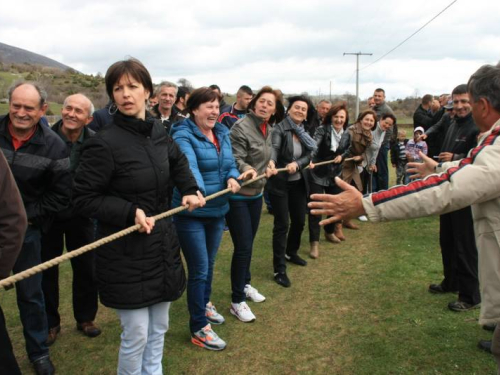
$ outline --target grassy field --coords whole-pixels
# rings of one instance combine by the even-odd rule
[[[228,311],[230,303],[230,263],[232,248],[229,234],[225,233],[216,264],[212,301],[226,317],[226,323],[215,330],[228,344],[227,350],[217,353],[197,348],[190,343],[185,295],[171,307],[171,327],[165,338],[164,373],[180,374],[393,374],[494,374],[495,365],[492,357],[476,348],[477,341],[492,336],[477,325],[478,311],[458,314],[447,310],[447,303],[455,299],[456,295],[433,295],[427,292],[428,283],[441,281],[442,271],[438,242],[438,219],[432,218],[390,223],[362,223],[361,231],[347,231],[348,240],[340,245],[332,245],[322,240],[320,258],[309,262],[308,267],[288,266],[288,272],[293,286],[287,290],[272,281],[272,252],[271,248],[272,216],[263,212],[252,264],[252,284],[267,297],[266,303],[250,304],[258,319],[254,323],[246,324],[236,320]],[[104,333],[96,339],[84,338],[75,328],[71,306],[71,268],[66,264],[61,267],[61,292],[62,332],[50,352],[59,374],[114,374],[116,368],[120,329],[115,311],[100,306],[97,321]],[[16,355],[25,374],[31,372],[24,348],[24,340],[16,306],[14,290],[0,294],[0,303],[4,309]],[[302,239],[301,255],[306,257],[308,252],[308,235],[306,230]]]

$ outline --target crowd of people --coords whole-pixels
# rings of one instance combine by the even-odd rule
[[[339,197],[347,186],[359,194],[389,191],[389,150],[399,184],[407,184],[417,164],[424,166],[433,158],[442,163],[464,160],[477,143],[479,131],[472,116],[470,86],[458,85],[450,95],[425,95],[415,113],[413,136],[408,141],[404,130],[398,130],[396,116],[385,100],[385,91],[377,87],[367,106],[351,124],[347,103],[322,100],[315,105],[305,94],[285,98],[280,90],[266,85],[254,94],[250,86],[241,86],[232,105],[226,105],[218,85],[191,89],[164,81],[155,87],[147,69],[135,58],[110,65],[104,80],[110,103],[96,112],[90,100],[83,94],[68,95],[62,107],[62,119],[50,128],[42,122],[47,108],[47,93],[34,82],[18,82],[9,90],[9,113],[0,119],[0,173],[0,238],[2,242],[0,279],[61,255],[65,247],[68,252],[137,223],[141,230],[73,259],[73,308],[76,328],[89,338],[102,334],[95,322],[98,296],[102,304],[117,311],[122,329],[118,363],[118,374],[161,374],[164,338],[168,329],[170,305],[186,291],[192,344],[210,350],[223,350],[227,343],[211,328],[226,321],[212,300],[212,281],[217,254],[226,225],[234,247],[231,265],[231,314],[244,323],[256,321],[256,316],[246,301],[257,303],[267,300],[252,283],[250,266],[264,201],[274,217],[272,236],[272,262],[274,281],[283,288],[293,285],[287,274],[287,263],[304,267],[308,264],[299,251],[307,216],[311,259],[320,258],[321,224],[326,242],[339,244],[348,239],[343,229],[360,230],[354,219],[365,221],[374,214],[358,209],[358,215],[341,215],[330,209],[308,211],[311,197]],[[463,204],[454,211],[445,210],[440,217],[440,243],[443,259],[444,280],[428,287],[431,293],[458,293],[458,299],[449,303],[450,311],[467,311],[480,306],[478,259],[471,207]],[[48,347],[55,343],[60,332],[58,269],[54,267],[16,284],[17,300],[28,356],[37,374],[55,373]],[[0,308],[0,367],[13,374],[19,373]],[[181,206],[188,208],[173,217],[156,222],[154,215]],[[232,192],[207,201],[206,197],[227,188]],[[2,219],[11,226],[4,231]],[[181,253],[187,266],[186,278]],[[242,182],[257,179],[242,187]]]

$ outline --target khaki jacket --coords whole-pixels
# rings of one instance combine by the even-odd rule
[[[386,191],[375,193],[363,198],[363,205],[368,217],[372,221],[383,221],[413,218],[446,213],[471,205],[479,260],[479,277],[482,302],[479,323],[483,324],[500,322],[500,161],[500,119],[479,139],[479,145],[471,151],[467,157],[459,161],[444,163],[436,168],[438,173],[405,186],[396,186]]]
[[[255,169],[258,175],[264,173],[271,157],[271,152],[272,148],[271,137],[272,127],[268,124],[266,130],[266,136],[261,132],[260,126],[263,121],[252,112],[249,112],[245,117],[237,121],[232,127],[230,133],[230,137],[233,154],[237,167],[241,173],[245,172],[250,169]],[[264,178],[240,189],[239,194],[249,196],[261,194],[266,182]]]

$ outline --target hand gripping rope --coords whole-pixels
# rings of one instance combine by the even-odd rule
[[[132,226],[72,251],[28,269],[13,275],[0,281],[0,288],[7,290],[11,289],[14,285],[17,282],[32,276],[47,269],[60,264],[63,262],[87,252],[95,249],[105,244],[125,236],[138,230],[142,227],[138,224]],[[155,221],[166,218],[188,209],[188,206],[181,206],[154,216]],[[227,188],[204,198],[209,201],[223,195],[231,192],[231,189]],[[263,174],[253,179],[246,181],[241,185],[242,187],[267,177]],[[328,161],[316,163],[315,166],[319,166],[333,163],[333,159]],[[277,172],[283,172],[287,171],[287,168],[279,168]],[[343,161],[349,161],[353,158],[348,158]],[[303,169],[309,169],[308,165]]]

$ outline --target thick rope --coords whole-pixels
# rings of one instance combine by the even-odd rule
[[[7,290],[12,288],[16,282],[20,281],[61,263],[95,249],[105,244],[132,233],[140,229],[141,225],[137,224],[120,231],[72,251],[28,269],[13,275],[0,281],[0,288]],[[163,219],[181,212],[189,208],[186,206],[180,206],[178,207],[154,216],[155,221]],[[227,188],[204,198],[208,201],[216,198],[231,192],[231,188]],[[243,182],[242,187],[267,177],[263,174],[253,179]],[[327,164],[333,163],[333,159],[325,162],[316,163],[315,166],[319,166]],[[278,173],[287,171],[287,168],[281,168],[276,170]],[[352,160],[352,158],[344,160],[347,161]],[[309,169],[308,165],[303,169]]]

